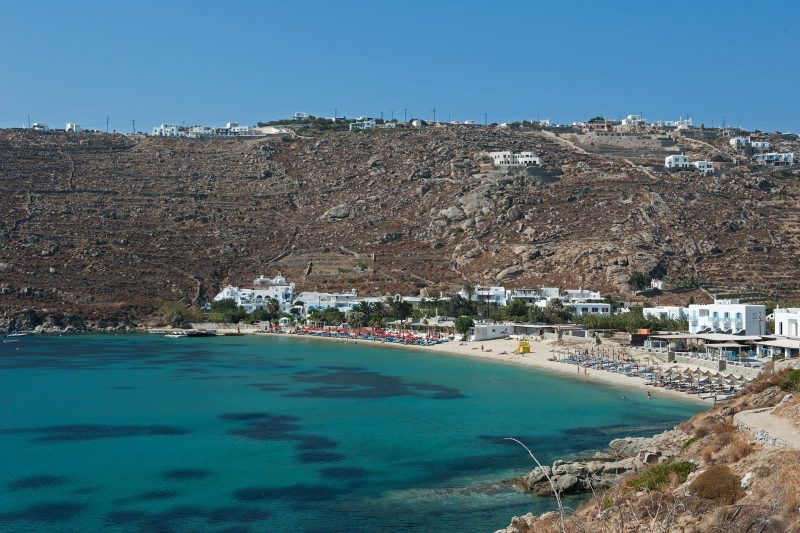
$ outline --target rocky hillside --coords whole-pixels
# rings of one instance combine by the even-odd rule
[[[23,308],[49,309],[90,319],[139,317],[169,298],[202,302],[226,283],[247,283],[254,275],[282,272],[302,288],[357,289],[369,294],[417,293],[419,289],[447,290],[467,280],[485,284],[500,281],[508,286],[577,285],[625,295],[627,275],[632,269],[668,276],[696,275],[715,284],[750,285],[763,290],[797,292],[800,269],[800,184],[797,173],[754,170],[707,177],[688,172],[669,174],[620,154],[618,146],[609,154],[589,152],[568,138],[540,132],[463,126],[409,131],[395,130],[310,134],[292,139],[204,141],[114,135],[41,133],[15,130],[0,131],[0,307],[6,316]],[[492,171],[481,157],[486,150],[533,150],[543,158],[544,169],[514,174]],[[706,158],[724,152],[724,144],[679,142],[677,147]]]
[[[576,509],[566,509],[563,521],[559,512],[514,517],[509,526],[498,533],[597,532],[674,532],[679,533],[722,532],[729,533],[742,532],[780,533],[800,531],[800,426],[796,421],[800,409],[800,369],[762,377],[738,398],[726,401],[670,431],[650,439],[628,439],[612,442],[609,457],[593,457],[590,462],[559,461],[552,467],[545,468],[558,492],[594,492],[594,497]],[[522,480],[528,488],[541,494],[552,494],[549,483],[541,483],[541,469],[536,469]],[[742,419],[753,421],[753,414],[761,417],[758,428],[743,424]],[[789,430],[783,433],[787,440],[775,437],[783,425]]]

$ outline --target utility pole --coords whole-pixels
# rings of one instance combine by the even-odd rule
[[[393,123],[394,119],[394,112],[392,109],[391,114],[391,120]]]
[[[135,122],[135,118],[134,120],[133,118],[132,123],[133,134],[136,134]]]
[[[27,118],[27,128],[30,129],[31,127],[30,116],[28,113]]]
[[[451,115],[452,114],[448,113],[448,123],[452,122],[451,121]]]
[[[407,108],[404,108],[404,122],[407,122]]]
[[[435,125],[436,121],[436,108],[434,107],[432,111],[433,111],[433,122]]]
[[[106,133],[110,132],[109,131],[109,124],[110,118],[107,114],[106,119]]]
[[[381,112],[381,120],[383,123],[384,119],[384,114],[382,110]]]
[[[488,113],[484,113],[484,122],[485,126],[488,125]]]

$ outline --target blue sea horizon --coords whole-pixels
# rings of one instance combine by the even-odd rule
[[[287,337],[228,337],[168,339],[151,335],[65,335],[23,337],[18,352],[13,344],[0,344],[0,388],[4,407],[0,412],[0,525],[3,531],[310,531],[492,531],[506,526],[513,515],[554,510],[554,500],[521,493],[502,481],[529,471],[533,466],[525,450],[504,438],[513,436],[528,445],[543,463],[604,448],[612,438],[660,433],[705,408],[697,403],[662,397],[648,398],[640,391],[584,382],[530,368],[428,353]],[[576,506],[582,498],[570,498],[567,503]]]

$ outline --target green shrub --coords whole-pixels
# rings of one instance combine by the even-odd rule
[[[685,482],[689,473],[695,469],[694,463],[687,461],[669,462],[660,465],[656,465],[645,470],[636,477],[628,481],[626,485],[628,489],[637,490],[656,490],[669,484],[674,473],[679,483]]]
[[[697,496],[704,499],[712,500],[730,505],[742,496],[742,491],[739,477],[734,474],[727,465],[716,465],[709,468],[694,479],[690,485],[690,491]]]
[[[777,384],[781,389],[788,392],[795,392],[800,391],[800,369],[794,369],[785,374],[782,380]]]
[[[681,453],[682,452],[689,448],[692,444],[698,440],[698,437],[694,436],[693,436],[683,443],[680,449]]]

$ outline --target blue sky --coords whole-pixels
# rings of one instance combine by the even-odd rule
[[[230,120],[250,124],[303,111],[322,116],[390,115],[429,118],[436,107],[438,119],[473,119],[499,122],[540,117],[561,122],[584,120],[598,114],[614,118],[640,112],[653,121],[691,115],[697,124],[719,125],[721,121],[754,129],[800,131],[800,48],[796,23],[800,18],[800,2],[794,1],[547,1],[279,1],[35,1],[0,0],[0,127],[22,126],[28,117],[62,128],[65,121],[76,121],[85,127],[104,128],[107,115],[114,129],[130,131],[132,118],[140,131],[165,122],[218,125]]]

